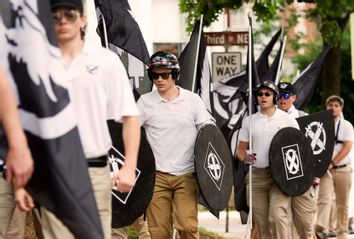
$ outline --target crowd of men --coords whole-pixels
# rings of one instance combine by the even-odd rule
[[[52,19],[61,55],[61,67],[67,74],[66,83],[77,120],[79,133],[83,150],[88,162],[88,168],[101,223],[105,239],[126,237],[125,232],[111,228],[112,215],[111,202],[111,192],[112,186],[120,192],[129,192],[134,185],[140,136],[140,126],[144,128],[156,160],[156,178],[153,197],[147,211],[147,217],[141,216],[136,223],[146,238],[161,239],[170,239],[175,228],[181,238],[198,238],[198,210],[197,187],[194,165],[194,146],[198,131],[204,124],[215,124],[213,119],[199,96],[177,85],[180,69],[177,57],[168,51],[159,51],[151,56],[147,74],[157,89],[142,96],[136,104],[124,67],[117,55],[104,48],[92,44],[84,38],[84,32],[87,22],[81,0],[51,0]],[[306,116],[305,112],[296,109],[293,104],[296,100],[296,91],[290,83],[281,83],[277,85],[267,80],[255,87],[255,97],[259,111],[247,117],[243,121],[236,152],[237,158],[243,163],[252,165],[252,187],[247,183],[247,199],[252,201],[253,220],[259,238],[292,238],[311,239],[314,233],[320,238],[327,238],[329,233],[331,211],[334,207],[337,223],[335,232],[338,239],[347,239],[349,218],[348,211],[352,169],[349,155],[354,137],[353,126],[343,117],[344,100],[338,96],[331,96],[326,101],[326,107],[333,111],[333,119],[335,126],[335,139],[335,146],[331,162],[327,172],[321,179],[321,187],[312,186],[301,196],[291,197],[284,194],[275,184],[269,168],[269,148],[274,135],[281,129],[287,127],[300,128],[295,118]],[[9,146],[6,158],[6,169],[0,181],[0,238],[24,238],[25,212],[36,209],[41,233],[44,238],[75,238],[69,229],[51,212],[44,207],[35,204],[25,188],[31,177],[34,162],[23,131],[21,127],[15,99],[7,80],[7,57],[0,52],[0,117]],[[118,174],[110,179],[110,169],[107,160],[107,153],[112,144],[107,123],[108,118],[123,123],[123,138],[125,150],[125,162]],[[93,74],[87,68],[87,63],[97,66],[97,74]],[[248,147],[252,138],[252,148]],[[253,128],[250,135],[250,123]],[[252,189],[252,198],[248,197]]]

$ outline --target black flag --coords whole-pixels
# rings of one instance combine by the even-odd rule
[[[149,79],[146,72],[146,66],[149,61],[149,54],[146,45],[139,27],[132,14],[129,4],[127,0],[95,0],[96,11],[98,19],[98,32],[101,38],[102,44],[103,46],[108,47],[119,55],[126,69],[130,79],[136,99],[141,95],[151,91],[152,87],[152,83]],[[106,41],[108,42],[108,46],[106,45]]]
[[[180,79],[177,83],[183,88],[190,90],[200,95],[209,112],[213,111],[212,110],[211,90],[212,91],[211,75],[209,63],[207,53],[205,36],[201,24],[200,26],[200,21],[197,21],[194,27],[190,40],[186,46],[183,50],[179,58],[179,62],[181,67]]]
[[[302,109],[307,105],[310,100],[312,96],[320,74],[322,68],[322,64],[327,54],[330,49],[330,47],[325,47],[318,57],[302,72],[298,78],[293,81],[293,85],[297,93],[297,97],[295,103],[294,101],[294,106],[298,109]]]
[[[55,37],[51,22],[51,15],[49,1],[32,0],[12,2],[8,0],[2,0],[0,11],[0,35],[2,48],[8,60],[7,70],[9,69],[8,79],[14,87],[19,106],[19,111],[22,125],[25,130],[35,164],[35,169],[27,189],[37,202],[51,211],[66,225],[76,238],[89,238],[94,239],[103,238],[103,234],[88,172],[87,162],[82,150],[72,104],[70,102],[68,92],[62,80],[65,76],[65,72],[60,72],[60,54],[59,50],[52,41]]]
[[[213,91],[212,95],[213,103],[213,107],[212,109],[213,115],[216,120],[218,127],[220,127],[226,136],[227,136],[245,110],[246,106],[241,96],[240,88],[247,88],[248,82],[246,74],[246,69],[245,69],[236,75],[222,80],[218,82],[213,85]],[[263,51],[260,56],[256,61],[257,71],[260,81],[263,81],[265,76],[269,69],[268,59],[271,52],[280,35],[281,31],[280,29],[272,38]]]

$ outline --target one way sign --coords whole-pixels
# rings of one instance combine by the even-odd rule
[[[212,76],[213,82],[217,82],[222,79],[235,75],[241,71],[241,53],[239,52],[216,52],[212,53]]]

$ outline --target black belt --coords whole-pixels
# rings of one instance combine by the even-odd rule
[[[335,165],[334,164],[333,169],[337,169],[346,167],[350,164],[344,164],[342,165],[337,165],[339,166]]]
[[[91,158],[87,159],[88,163],[88,166],[91,167],[105,167],[107,164],[107,158],[108,156],[106,155],[104,155],[99,157],[93,158]]]

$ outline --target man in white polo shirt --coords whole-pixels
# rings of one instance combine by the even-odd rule
[[[157,90],[141,96],[138,102],[138,106],[141,116],[141,122],[146,131],[147,139],[150,144],[156,160],[156,168],[157,172],[153,197],[147,211],[148,226],[151,234],[151,239],[170,239],[172,236],[172,226],[176,228],[181,238],[185,239],[198,238],[197,201],[196,181],[194,173],[194,147],[198,129],[204,124],[211,121],[212,119],[200,97],[196,94],[177,86],[175,82],[178,78],[180,67],[176,56],[166,51],[160,51],[151,56],[148,71],[149,77],[153,82]]]
[[[245,118],[242,124],[239,136],[239,141],[236,153],[238,158],[246,164],[253,164],[252,171],[252,203],[253,217],[257,232],[258,237],[267,239],[269,238],[284,239],[289,238],[289,228],[287,211],[290,204],[290,197],[283,194],[275,184],[272,178],[269,167],[269,150],[271,142],[275,134],[281,129],[287,127],[293,127],[299,129],[299,126],[294,118],[276,107],[279,92],[277,87],[272,81],[265,81],[257,86],[256,93],[257,102],[259,106],[259,111]],[[247,199],[249,200],[249,175],[246,176],[247,192]],[[252,154],[247,153],[250,138],[252,138]],[[252,126],[252,135],[249,135],[249,131],[250,123]]]
[[[311,186],[304,194],[300,196],[296,196],[291,198],[291,207],[293,224],[292,227],[292,238],[295,239],[299,238],[304,239],[311,239],[313,235],[314,231],[314,226],[316,210],[316,205],[317,201],[315,187]],[[296,118],[308,115],[306,112],[296,109],[293,103],[295,102],[297,97],[295,87],[290,83],[286,82],[282,82],[278,84],[279,91],[278,108],[286,112],[292,116],[292,117]]]
[[[333,114],[335,126],[335,138],[333,139],[335,142],[331,163],[329,167],[329,172],[324,175],[321,179],[321,183],[319,193],[317,207],[317,224],[316,226],[317,234],[322,235],[327,234],[329,230],[330,216],[333,198],[333,193],[335,193],[336,201],[337,230],[336,234],[338,239],[346,239],[348,236],[348,220],[349,196],[352,180],[351,175],[352,171],[351,162],[349,155],[353,142],[354,134],[353,127],[349,121],[345,120],[342,116],[342,112],[344,104],[344,100],[340,97],[336,95],[332,95],[326,99],[326,108],[333,110]],[[323,236],[325,239],[326,235]]]
[[[67,73],[68,77],[65,83],[68,87],[70,99],[73,104],[78,123],[78,129],[85,156],[88,160],[90,176],[102,226],[105,239],[111,239],[111,185],[116,183],[117,191],[128,192],[133,186],[135,182],[135,171],[140,138],[140,132],[139,113],[129,83],[128,77],[123,65],[118,56],[108,50],[84,40],[84,30],[87,24],[86,18],[83,14],[83,5],[81,0],[51,0],[53,22],[58,44],[62,57],[62,66]],[[109,118],[123,123],[123,137],[125,152],[125,165],[119,170],[118,179],[111,182],[109,167],[107,163],[107,154],[112,144],[107,124]],[[42,224],[43,233],[45,238],[73,238],[68,229],[48,211],[41,208]]]

